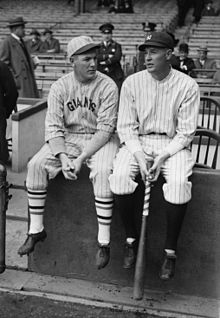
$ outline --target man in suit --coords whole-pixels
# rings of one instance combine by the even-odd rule
[[[197,73],[197,77],[209,78],[213,78],[213,76],[215,72],[208,72],[202,71],[202,70],[211,69],[216,70],[217,66],[216,65],[216,61],[213,59],[208,58],[208,50],[206,46],[201,46],[198,50],[198,57],[195,61],[195,68],[197,69],[201,69],[201,71],[202,72]]]
[[[6,137],[7,117],[8,119],[12,112],[16,107],[16,103],[18,95],[14,79],[13,78],[11,71],[9,69],[6,64],[0,61],[0,161],[6,164],[9,162],[9,155],[7,142]]]
[[[38,30],[34,28],[33,28],[30,33],[31,38],[25,42],[30,53],[41,53],[42,51],[42,45],[43,43],[40,37],[40,34]]]
[[[123,71],[121,67],[120,62],[122,56],[122,52],[121,45],[112,39],[112,31],[114,30],[114,26],[110,23],[106,23],[106,24],[101,25],[99,29],[100,30],[102,34],[102,38],[103,38],[97,53],[98,71],[99,71],[107,75],[113,79],[117,85],[119,89],[120,90],[124,77]]]
[[[43,52],[50,53],[60,53],[60,45],[59,40],[54,38],[53,36],[53,32],[52,30],[47,28],[47,29],[44,30],[43,35],[45,36],[45,40],[43,41],[42,50]]]
[[[187,43],[181,43],[179,46],[179,56],[177,57],[178,63],[178,67],[177,69],[186,74],[192,77],[196,77],[195,72],[194,74],[193,69],[195,69],[195,65],[193,59],[188,57],[189,52],[189,48]]]
[[[35,79],[34,72],[34,65],[33,61],[23,40],[25,33],[25,22],[22,17],[18,17],[8,22],[8,26],[10,30],[11,34],[6,38],[2,42],[0,46],[0,60],[6,63],[9,67],[14,77],[17,88],[19,93],[19,97],[34,98],[38,98],[39,96]]]

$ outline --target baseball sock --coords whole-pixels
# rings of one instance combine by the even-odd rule
[[[42,231],[44,227],[43,224],[43,216],[47,191],[45,190],[34,190],[28,189],[28,203],[29,207],[30,223],[29,234],[33,234],[38,233]]]
[[[97,216],[98,226],[98,242],[102,245],[106,245],[110,243],[110,227],[112,218],[113,200],[112,198],[105,198],[107,199],[95,197],[95,203]]]
[[[177,246],[177,242],[180,232],[184,218],[187,206],[187,203],[183,204],[172,204],[168,202],[167,201],[168,206],[167,207],[167,231],[165,247],[166,250],[173,250],[175,251]]]

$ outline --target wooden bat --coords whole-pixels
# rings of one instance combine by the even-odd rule
[[[146,180],[145,187],[145,194],[143,208],[142,218],[141,231],[139,241],[135,270],[134,278],[133,295],[134,299],[139,300],[143,299],[144,289],[145,278],[146,256],[146,247],[147,227],[147,222],[149,211],[150,190],[151,184],[150,180],[153,176],[148,176],[150,177]],[[148,158],[147,165],[148,170],[153,164],[153,157],[151,161]]]

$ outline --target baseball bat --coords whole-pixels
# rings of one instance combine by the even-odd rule
[[[137,300],[141,300],[143,298],[144,290],[145,277],[146,259],[147,234],[147,223],[149,211],[149,207],[150,191],[151,184],[148,180],[150,180],[150,176],[149,178],[145,183],[145,194],[143,208],[142,218],[141,229],[138,248],[136,261],[134,279],[133,294],[133,298]],[[148,170],[153,164],[153,159],[147,161],[147,166]]]

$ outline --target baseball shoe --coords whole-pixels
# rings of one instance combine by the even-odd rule
[[[164,280],[168,280],[172,278],[173,277],[175,273],[175,269],[176,259],[177,258],[175,254],[173,255],[168,255],[166,252],[164,259],[159,275],[160,279]]]
[[[99,248],[96,255],[96,265],[98,269],[102,269],[103,268],[109,263],[110,255],[110,247],[108,243],[108,245],[104,245],[98,244]]]
[[[124,255],[123,268],[125,269],[129,269],[133,267],[135,263],[136,259],[136,241],[132,242],[134,243],[130,243],[126,242],[125,244]]]
[[[18,253],[21,256],[28,254],[34,251],[34,248],[37,242],[45,240],[47,236],[46,231],[43,229],[41,232],[33,234],[27,234],[27,238],[22,246],[19,248]]]

